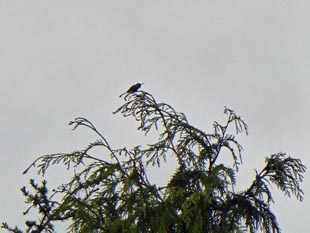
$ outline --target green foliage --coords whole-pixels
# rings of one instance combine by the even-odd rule
[[[304,193],[300,187],[306,169],[300,160],[289,157],[282,153],[273,154],[266,159],[266,165],[261,171],[256,173],[254,180],[246,190],[235,193],[236,173],[242,162],[242,147],[236,139],[236,134],[249,131],[246,123],[232,110],[225,108],[224,113],[227,117],[224,123],[214,122],[212,133],[206,133],[190,124],[184,114],[177,112],[170,106],[164,103],[157,103],[151,94],[141,91],[125,95],[125,103],[113,113],[119,113],[126,117],[133,117],[139,124],[138,130],[142,131],[147,135],[152,130],[158,130],[158,140],[143,147],[114,149],[90,121],[80,117],[69,123],[73,128],[84,127],[88,128],[97,135],[98,139],[82,150],[78,150],[71,153],[58,153],[41,156],[30,165],[25,172],[35,166],[39,175],[45,175],[55,164],[63,164],[67,170],[73,172],[70,180],[49,192],[45,180],[39,186],[34,180],[30,180],[30,192],[25,186],[21,189],[30,207],[23,213],[27,215],[31,209],[38,210],[38,220],[26,222],[26,232],[55,232],[55,222],[67,221],[68,225],[67,232],[109,232],[113,233],[126,232],[194,233],[205,232],[217,233],[232,232],[256,232],[259,228],[264,232],[281,232],[277,220],[270,207],[273,200],[270,189],[273,184],[287,196],[294,196],[301,201]],[[174,156],[178,165],[165,186],[159,187],[149,180],[147,169],[151,166],[159,167],[170,155]],[[233,164],[219,164],[218,159],[225,149],[230,153]],[[11,228],[7,223],[3,223],[2,228],[15,233],[22,232],[18,227]],[[98,157],[93,154],[94,148],[101,148],[103,156]]]

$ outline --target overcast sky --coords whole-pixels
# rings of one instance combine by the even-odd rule
[[[244,146],[243,163],[239,177],[240,188],[248,185],[254,175],[253,169],[262,167],[266,156],[281,151],[301,159],[309,169],[310,90],[310,4],[308,0],[248,1],[242,0],[192,1],[174,0],[140,1],[136,0],[126,1],[79,1],[75,0],[33,1],[2,0],[0,4],[0,97],[1,115],[0,146],[1,150],[0,177],[1,192],[0,197],[0,222],[7,221],[12,224],[22,225],[24,221],[22,214],[26,206],[19,190],[35,173],[22,176],[22,171],[37,157],[43,154],[57,152],[66,152],[83,147],[94,138],[85,130],[71,131],[67,123],[77,116],[83,116],[94,122],[115,148],[139,143],[136,122],[111,114],[123,101],[117,97],[132,84],[144,81],[143,89],[154,95],[156,99],[170,104],[187,115],[191,122],[208,133],[214,120],[224,119],[221,114],[225,105],[233,109],[249,124],[250,132],[249,137],[240,137],[240,143]],[[303,185],[305,200],[300,203],[275,191],[275,202],[274,209],[284,233],[309,233],[310,187],[308,170]],[[62,171],[50,175],[51,182],[63,182]]]

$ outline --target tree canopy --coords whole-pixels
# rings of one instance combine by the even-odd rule
[[[121,114],[125,117],[131,117],[139,123],[138,130],[143,131],[147,137],[152,130],[159,133],[156,141],[145,146],[136,146],[132,148],[112,148],[105,136],[98,131],[94,124],[85,118],[79,117],[69,123],[74,129],[85,127],[94,133],[98,139],[88,144],[84,149],[66,153],[59,153],[44,155],[35,160],[25,171],[26,174],[29,169],[36,169],[39,175],[43,176],[56,165],[62,164],[71,173],[71,178],[57,187],[49,189],[46,180],[38,182],[31,178],[29,186],[21,189],[30,207],[23,213],[27,215],[30,211],[37,210],[38,219],[25,221],[26,232],[56,232],[55,223],[65,221],[68,225],[67,232],[116,232],[153,232],[164,233],[209,232],[213,233],[236,232],[255,232],[259,230],[268,233],[281,231],[276,217],[271,208],[273,201],[271,190],[272,185],[289,197],[294,196],[301,202],[303,198],[303,192],[300,186],[306,168],[299,159],[293,158],[281,152],[273,154],[266,158],[265,166],[254,173],[253,180],[245,190],[236,191],[236,175],[242,163],[242,147],[236,138],[236,134],[248,132],[248,127],[244,120],[232,110],[225,107],[226,122],[221,123],[214,121],[212,132],[205,132],[189,123],[184,113],[178,112],[168,104],[157,102],[152,95],[142,90],[125,94],[124,103],[113,114]],[[167,155],[175,158],[177,166],[165,185],[160,186],[149,179],[148,167],[157,167],[166,162]],[[219,159],[223,153],[229,152],[232,163],[221,163]],[[3,222],[2,227],[10,232],[24,232]],[[102,156],[95,155],[94,150],[101,149]]]

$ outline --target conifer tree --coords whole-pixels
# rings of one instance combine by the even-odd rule
[[[255,232],[259,230],[268,233],[281,231],[276,217],[271,208],[273,201],[271,190],[272,185],[289,197],[294,196],[301,202],[303,198],[303,192],[300,186],[306,169],[302,162],[283,153],[276,153],[266,158],[265,166],[254,173],[253,180],[246,189],[236,192],[236,174],[242,163],[242,147],[235,137],[237,133],[248,133],[248,127],[242,118],[229,108],[225,108],[226,121],[222,123],[214,122],[212,132],[205,132],[190,123],[184,114],[177,111],[168,104],[157,102],[151,94],[141,91],[126,94],[123,105],[113,113],[134,118],[139,124],[138,130],[143,131],[147,137],[152,130],[158,133],[158,140],[145,146],[137,146],[130,149],[125,147],[118,149],[113,148],[103,134],[97,130],[94,124],[85,118],[79,117],[69,123],[75,129],[85,126],[99,138],[82,149],[67,153],[59,153],[44,155],[35,160],[26,170],[36,169],[39,175],[44,175],[59,163],[73,175],[68,181],[50,190],[46,181],[38,182],[31,178],[29,186],[21,189],[29,206],[24,215],[36,209],[39,219],[26,221],[26,232],[56,232],[55,223],[64,221],[68,223],[67,231],[84,233],[95,232],[103,232],[118,233],[123,232],[194,233]],[[168,155],[174,157],[177,165],[175,170],[164,186],[160,186],[150,180],[147,168],[154,166],[159,167],[161,163],[165,163]],[[219,159],[225,150],[230,153],[232,163],[220,163]],[[6,222],[1,226],[8,231],[17,233],[24,232],[17,227],[10,227]],[[97,156],[92,152],[101,148],[102,156]]]

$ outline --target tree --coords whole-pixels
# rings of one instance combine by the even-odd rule
[[[98,139],[82,150],[77,150],[70,153],[59,153],[44,155],[38,158],[26,169],[25,173],[34,166],[42,176],[56,164],[63,164],[72,174],[72,179],[49,192],[45,179],[39,185],[34,179],[30,181],[31,192],[25,186],[21,190],[30,207],[23,214],[28,214],[31,209],[37,209],[39,220],[26,221],[26,232],[55,232],[54,224],[60,221],[68,221],[68,232],[172,232],[209,232],[213,233],[236,232],[255,232],[259,229],[264,232],[280,232],[280,228],[270,205],[273,201],[271,186],[275,186],[289,197],[294,196],[302,202],[303,192],[300,186],[306,168],[299,159],[292,158],[284,153],[277,153],[267,157],[265,167],[255,173],[253,181],[244,191],[235,191],[236,181],[236,174],[242,162],[242,147],[236,139],[236,134],[243,132],[247,134],[248,128],[243,119],[230,109],[225,108],[224,112],[227,117],[225,123],[213,122],[213,133],[207,133],[190,124],[184,114],[175,111],[170,105],[157,102],[151,94],[143,91],[126,94],[124,104],[114,112],[127,117],[133,117],[139,124],[138,130],[143,131],[147,136],[153,130],[158,133],[158,140],[143,147],[137,146],[131,149],[124,148],[118,149],[112,148],[107,140],[88,119],[79,117],[69,123],[74,129],[85,127],[97,135]],[[149,180],[147,168],[151,166],[159,166],[172,154],[178,164],[166,185],[161,187]],[[221,164],[219,158],[225,149],[232,157],[233,164]],[[14,233],[23,232],[17,227],[10,227],[7,223],[3,223],[2,228]],[[95,148],[102,148],[103,156],[96,156],[92,153]]]

